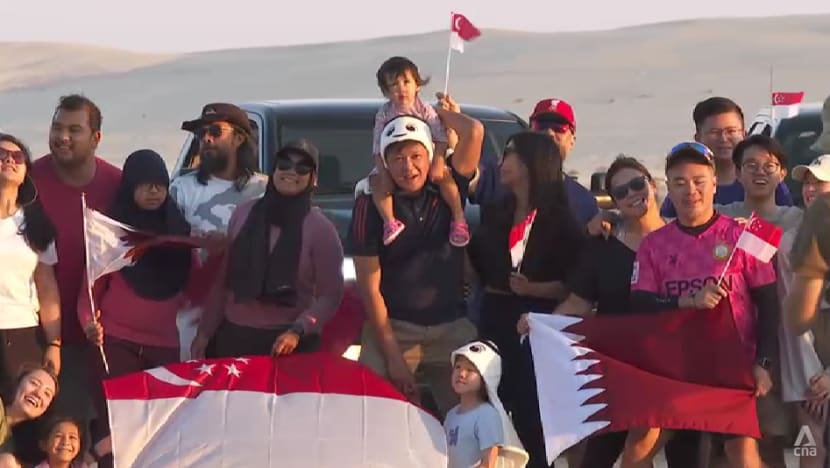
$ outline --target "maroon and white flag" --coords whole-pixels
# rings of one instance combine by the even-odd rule
[[[573,316],[529,313],[530,341],[536,377],[540,413],[549,463],[567,449],[593,434],[649,427],[760,436],[751,370],[753,358],[740,341],[727,300],[713,310],[681,310],[657,314],[641,314],[583,318]]]
[[[183,468],[188,467],[255,467],[259,468],[308,467],[385,467],[406,468],[447,466],[447,446],[442,424],[431,415],[410,403],[389,383],[358,363],[327,353],[320,352],[275,358],[264,356],[183,362],[107,380],[103,384],[109,410],[115,466],[122,467]]]

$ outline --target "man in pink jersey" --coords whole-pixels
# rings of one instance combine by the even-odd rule
[[[729,301],[738,334],[747,352],[747,365],[752,367],[757,397],[765,396],[772,386],[769,370],[776,355],[777,329],[780,314],[776,288],[776,277],[772,263],[766,264],[740,250],[732,251],[744,228],[738,222],[715,211],[713,202],[717,184],[713,153],[701,143],[681,143],[673,148],[666,160],[668,195],[677,210],[677,220],[648,235],[639,247],[632,273],[632,304],[647,312],[688,308],[712,309],[722,300]],[[761,467],[757,441],[749,437],[728,435],[723,438],[726,454],[732,466]],[[631,460],[642,459],[669,436],[658,429],[632,431],[626,449]]]

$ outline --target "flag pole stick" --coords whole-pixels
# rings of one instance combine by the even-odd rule
[[[724,268],[724,269],[718,279],[716,284],[720,287],[723,280],[733,259],[736,250],[736,246],[733,246]],[[747,222],[744,226],[743,233],[747,230],[752,221],[755,215],[754,211]]]
[[[450,68],[452,52],[452,48],[451,44],[452,40],[452,31],[450,31],[450,42],[448,45],[448,49],[446,61],[445,77],[445,81],[443,93],[446,96],[448,93],[448,85],[450,73]]]
[[[93,286],[88,274],[89,256],[86,231],[86,215],[87,207],[85,193],[82,193],[81,197],[82,203],[82,211],[84,231],[84,246],[86,270],[85,274],[87,275],[87,289],[88,297],[92,314],[93,322],[97,322],[96,313],[96,308],[93,295]],[[108,362],[105,352],[102,345],[98,345],[98,348],[106,374],[109,375],[110,373]]]

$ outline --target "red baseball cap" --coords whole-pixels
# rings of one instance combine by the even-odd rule
[[[574,113],[572,106],[565,101],[557,98],[548,98],[538,102],[535,107],[530,117],[531,121],[546,115],[554,115],[562,117],[573,128],[574,132],[576,128]]]

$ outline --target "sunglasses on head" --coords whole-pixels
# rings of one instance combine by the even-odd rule
[[[675,156],[680,152],[684,150],[691,150],[697,153],[706,158],[710,162],[714,160],[714,155],[710,149],[705,145],[701,143],[697,142],[684,142],[676,145],[669,151],[667,158],[671,158]]]
[[[645,176],[641,176],[633,179],[626,183],[610,189],[610,194],[613,199],[620,200],[624,199],[630,192],[639,192],[645,189],[647,184],[648,178]]]
[[[194,132],[197,137],[202,138],[207,134],[214,138],[218,138],[221,137],[226,127],[218,124],[211,124],[198,129]]]
[[[569,124],[551,120],[533,120],[531,124],[532,129],[536,131],[552,130],[556,133],[564,133],[572,129]]]
[[[304,160],[296,162],[289,158],[281,157],[276,159],[276,169],[282,171],[287,171],[292,170],[302,176],[310,174],[313,171],[314,167],[312,163]]]
[[[24,164],[26,159],[23,151],[19,150],[14,151],[0,148],[0,161],[4,160],[10,157],[12,158],[15,164],[20,165]]]

